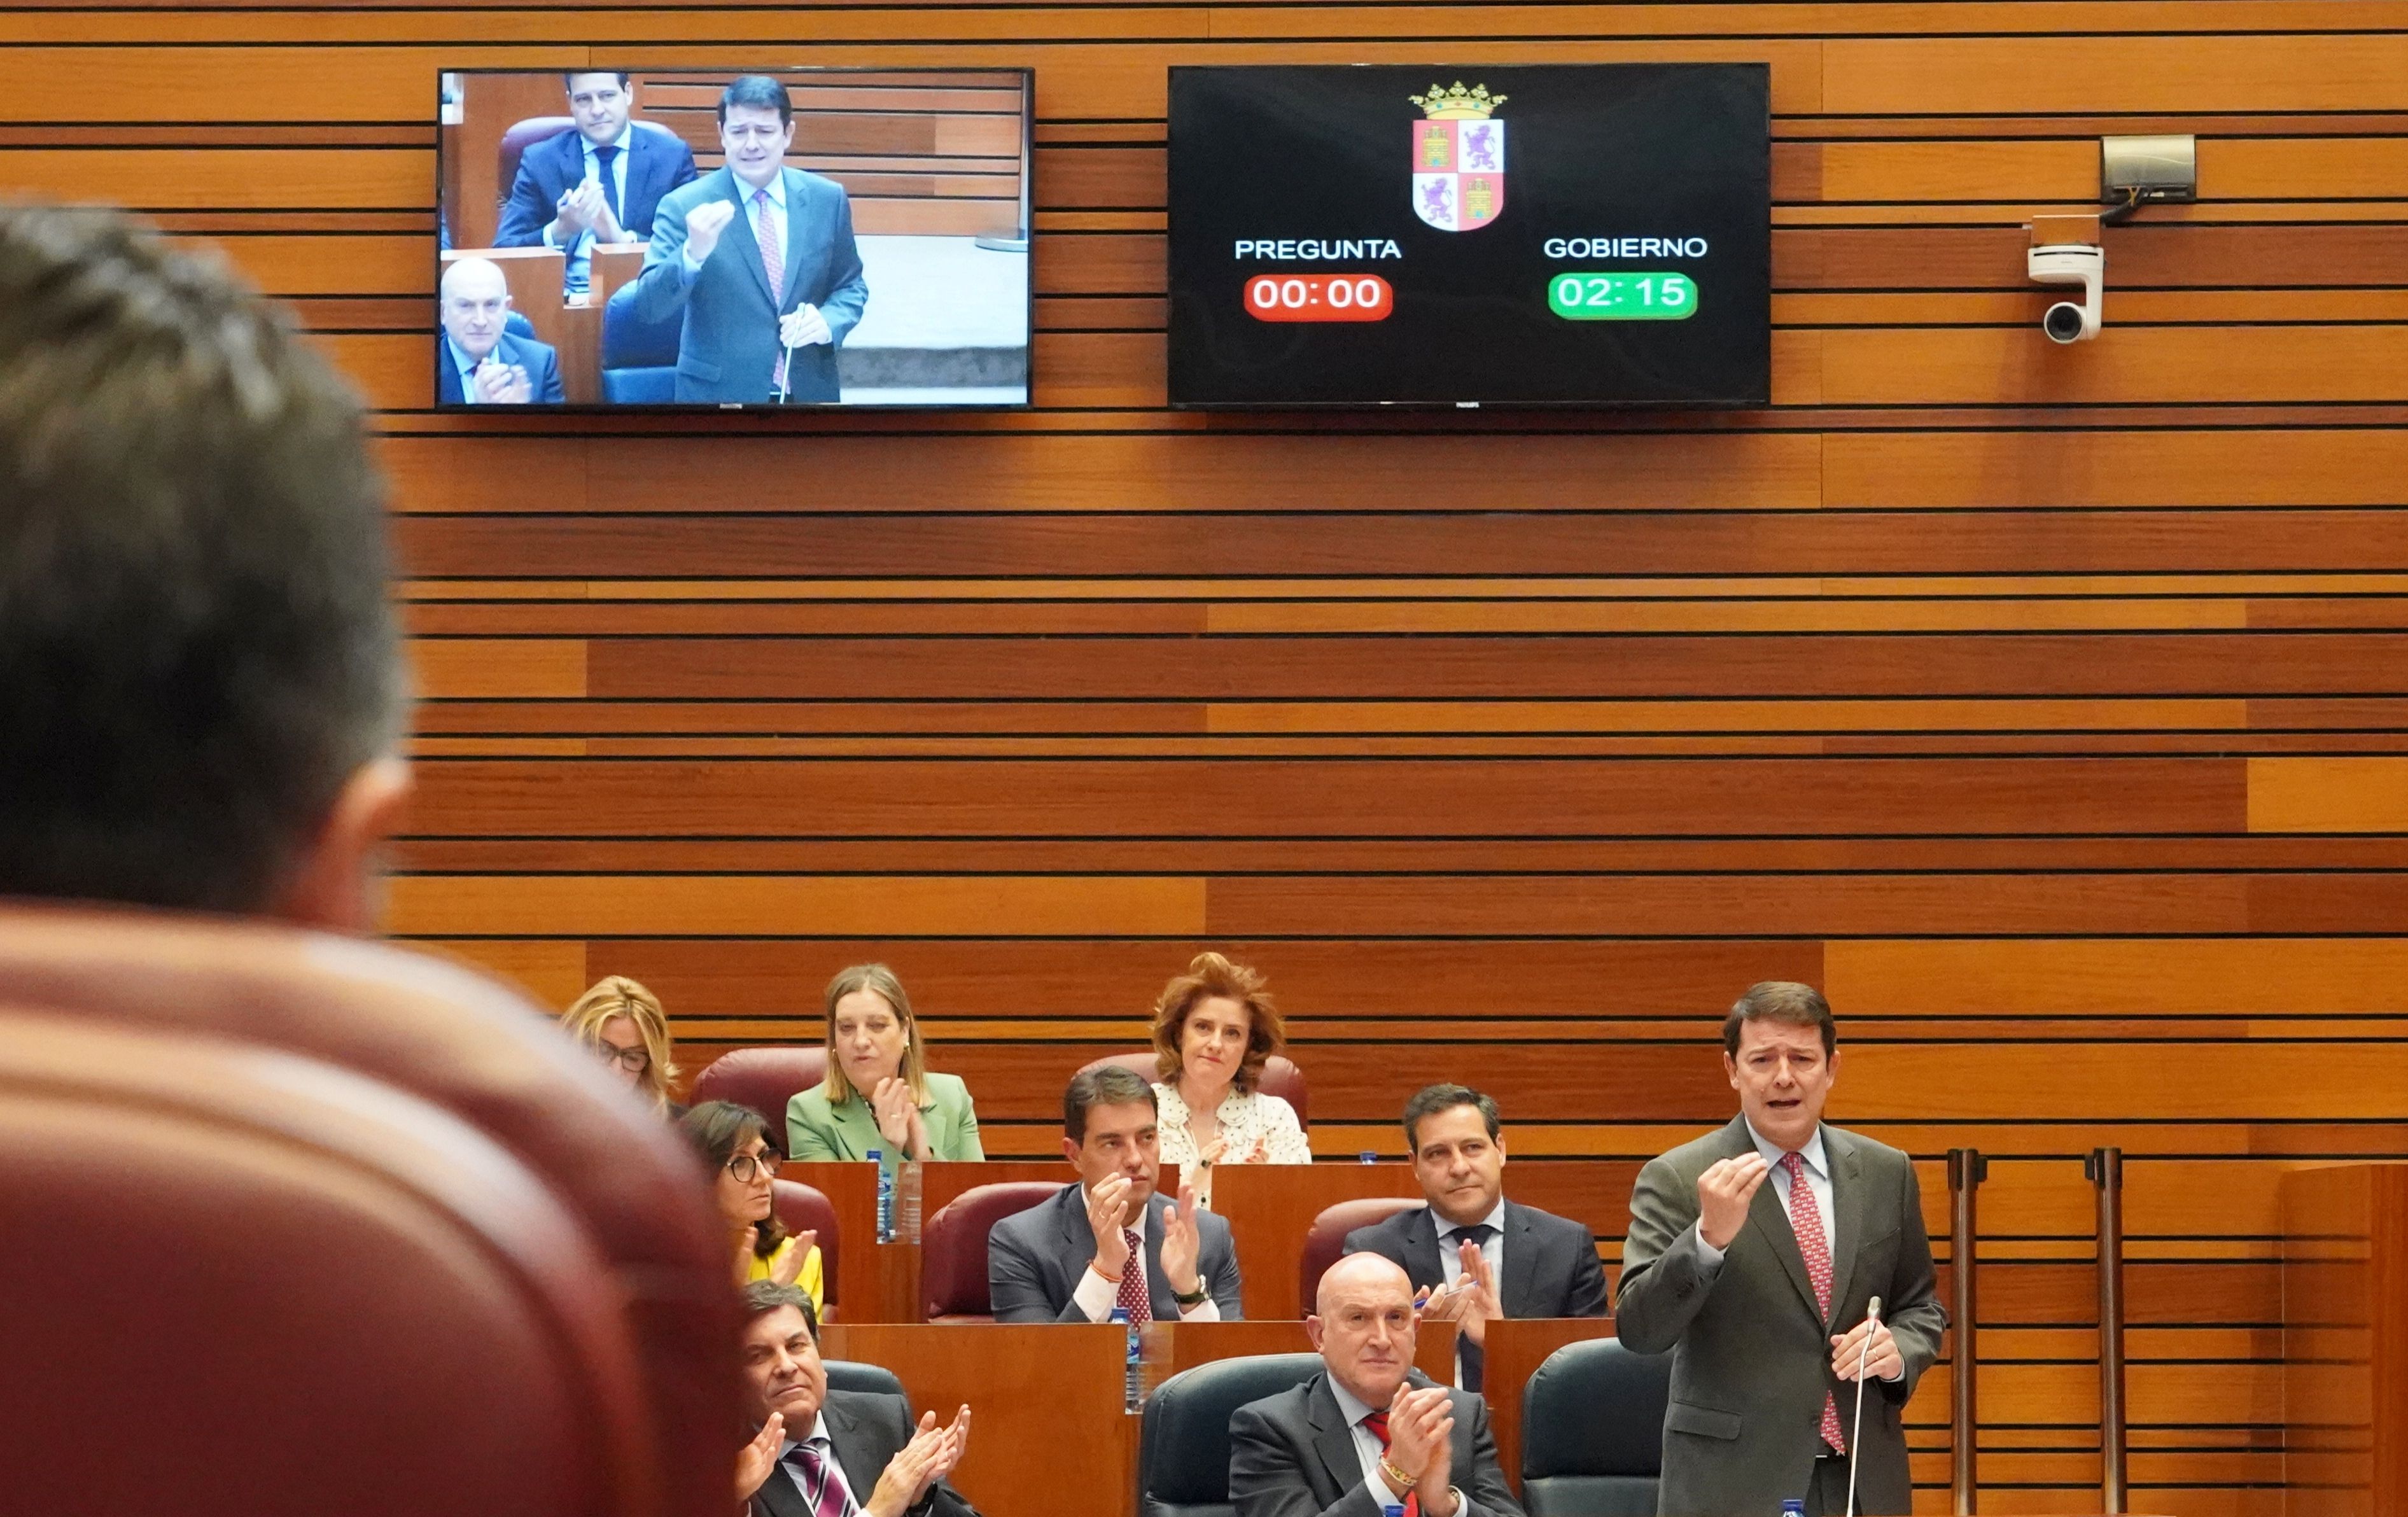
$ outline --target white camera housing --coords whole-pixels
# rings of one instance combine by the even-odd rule
[[[2058,243],[2029,248],[2028,254],[2028,277],[2034,282],[2046,285],[2080,285],[2084,291],[2081,302],[2063,301],[2049,306],[2041,322],[2047,337],[2062,345],[2097,338],[2103,323],[2103,247],[2086,243]]]

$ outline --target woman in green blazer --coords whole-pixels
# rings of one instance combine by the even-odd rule
[[[824,1084],[795,1095],[786,1110],[790,1159],[796,1161],[860,1161],[876,1150],[889,1167],[907,1160],[983,1160],[973,1100],[961,1079],[926,1070],[924,1043],[902,985],[885,965],[867,965],[844,968],[830,981],[825,994],[828,1065]]]

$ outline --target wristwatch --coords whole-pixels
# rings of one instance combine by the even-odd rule
[[[1210,1297],[1209,1284],[1199,1275],[1197,1288],[1191,1294],[1182,1294],[1173,1291],[1173,1299],[1182,1309],[1198,1306]]]

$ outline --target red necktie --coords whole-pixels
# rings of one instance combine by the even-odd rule
[[[1788,1172],[1790,1221],[1824,1319],[1828,1324],[1833,1282],[1831,1257],[1816,1199],[1805,1174],[1802,1155],[1797,1152],[1784,1153],[1781,1166]],[[1834,1398],[1828,1389],[1819,1425],[1822,1438],[1834,1452],[1847,1453],[1847,1445]]]
[[[1124,1227],[1123,1233],[1129,1252],[1120,1277],[1115,1304],[1125,1311],[1130,1324],[1146,1324],[1153,1320],[1149,1292],[1143,1270],[1142,1238],[1137,1232]]]
[[[781,305],[783,268],[781,236],[776,221],[776,208],[764,187],[755,191],[755,233],[774,308]],[[788,354],[781,342],[771,382],[773,390],[783,388]]]
[[[1389,1434],[1389,1416],[1385,1410],[1376,1410],[1363,1417],[1360,1424],[1378,1438],[1383,1458],[1392,1448]],[[1403,1507],[1405,1517],[1419,1517],[1418,1492],[1409,1490],[1404,1498]],[[1380,1503],[1384,1507],[1390,1503],[1384,1500]],[[1380,1489],[1385,1490],[1384,1483]]]

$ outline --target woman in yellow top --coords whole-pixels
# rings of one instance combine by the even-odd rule
[[[672,1058],[673,1045],[662,1004],[646,987],[629,978],[613,976],[598,980],[562,1015],[562,1028],[606,1061],[612,1072],[656,1109],[674,1120],[682,1110],[672,1104],[668,1095],[678,1073]]]
[[[983,1158],[974,1105],[960,1078],[926,1070],[924,1046],[908,997],[896,975],[882,964],[849,966],[832,980],[825,992],[827,1062],[824,1084],[796,1094],[786,1108],[788,1151],[796,1161],[861,1161],[875,1150],[889,1169],[906,1160],[978,1161]]]
[[[799,1286],[810,1296],[816,1312],[824,1304],[824,1285],[822,1256],[813,1232],[788,1235],[775,1214],[773,1182],[781,1159],[766,1138],[767,1124],[758,1112],[734,1103],[714,1100],[695,1106],[678,1122],[679,1128],[692,1141],[713,1173],[713,1200],[728,1229],[736,1283],[765,1280]]]

